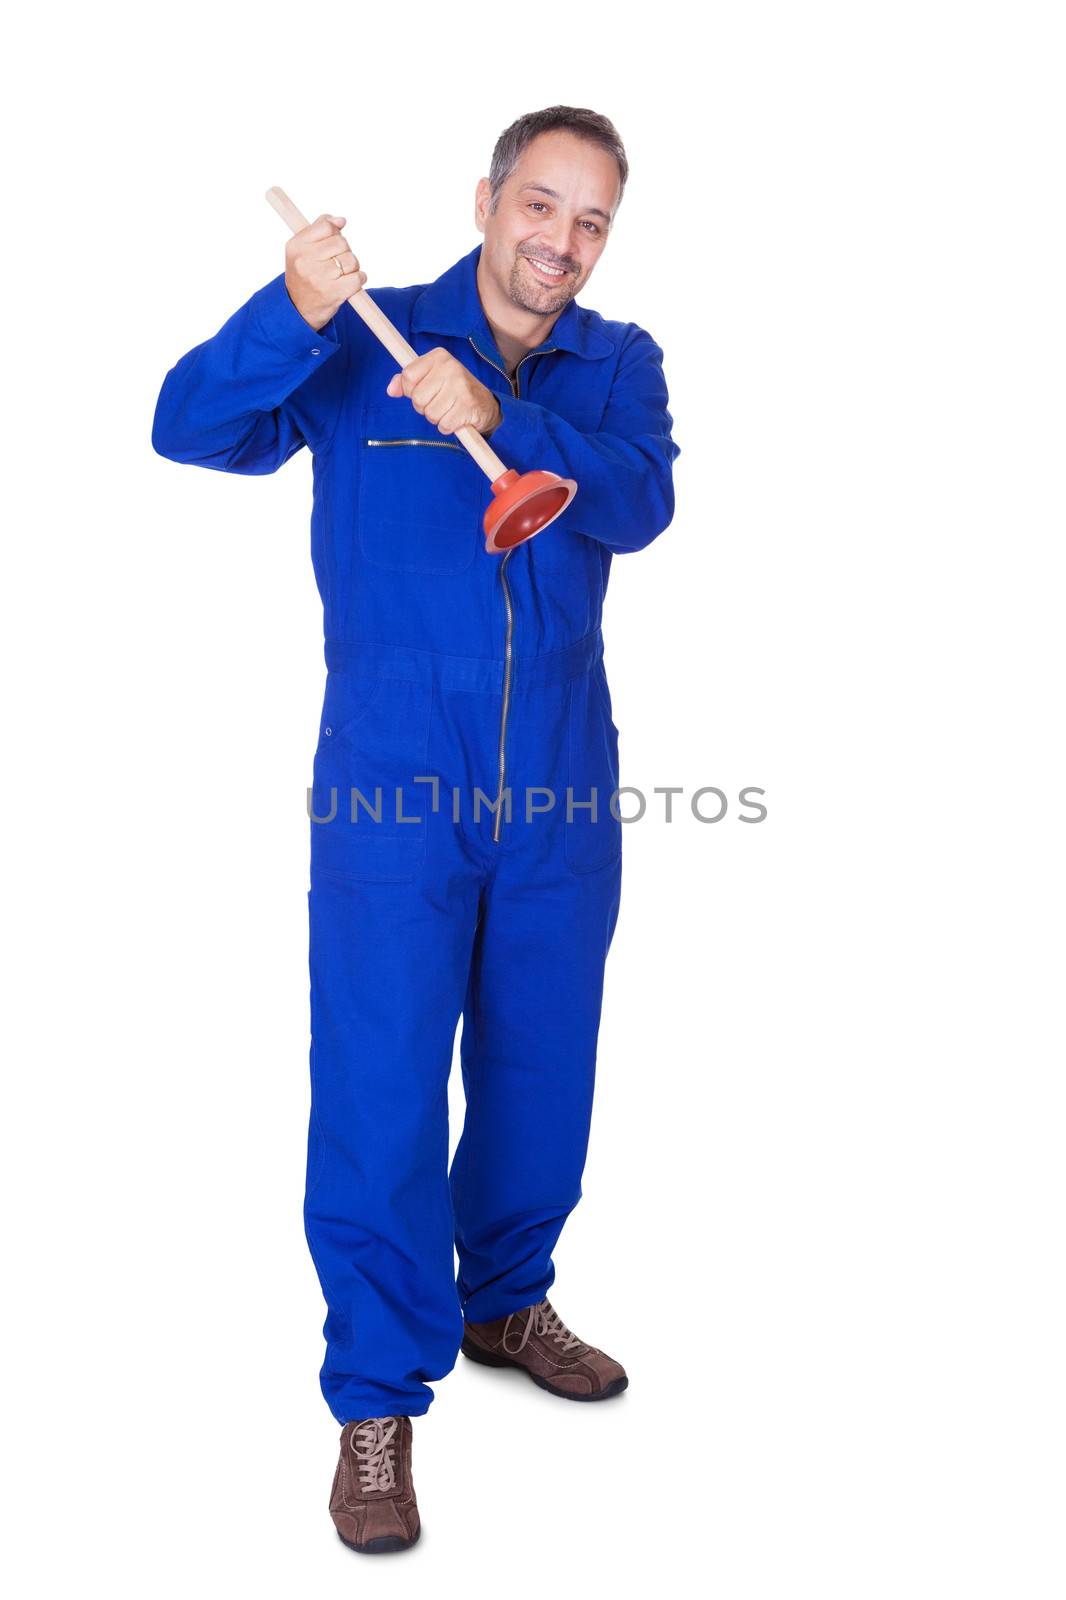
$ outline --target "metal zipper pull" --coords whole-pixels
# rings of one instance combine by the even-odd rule
[[[450,448],[462,451],[463,447],[453,441],[441,439],[435,440],[413,438],[403,439],[376,439],[368,438],[363,441],[368,446],[421,446]]]

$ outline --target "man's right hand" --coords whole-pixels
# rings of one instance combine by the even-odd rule
[[[290,237],[286,245],[285,283],[291,300],[306,322],[316,331],[324,327],[342,303],[365,284],[366,276],[339,229],[345,225],[346,218],[323,213],[313,222]],[[343,274],[338,274],[338,261]]]

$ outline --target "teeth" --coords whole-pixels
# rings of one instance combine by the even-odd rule
[[[552,275],[559,276],[563,275],[563,270],[549,265],[541,261],[537,258],[529,258],[532,262],[542,270]]]

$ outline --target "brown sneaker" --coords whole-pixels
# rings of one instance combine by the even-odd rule
[[[541,1387],[561,1397],[581,1401],[604,1400],[625,1391],[629,1381],[623,1367],[596,1348],[580,1340],[564,1326],[547,1299],[507,1317],[483,1323],[466,1322],[461,1351],[475,1361],[489,1366],[522,1368]]]
[[[411,1471],[412,1427],[410,1416],[392,1416],[347,1422],[340,1435],[340,1454],[331,1493],[329,1508],[340,1539],[352,1549],[362,1553],[385,1553],[409,1548],[420,1538],[420,1522]]]

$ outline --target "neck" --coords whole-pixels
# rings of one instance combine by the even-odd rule
[[[547,316],[540,316],[514,304],[491,280],[485,270],[483,254],[477,268],[477,289],[484,314],[500,353],[512,374],[522,356],[546,340],[560,313],[555,312]]]

